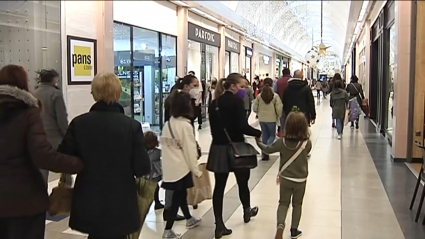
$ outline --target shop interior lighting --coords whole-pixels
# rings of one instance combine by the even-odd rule
[[[144,50],[147,48],[146,44],[142,43],[141,45],[141,49]]]
[[[190,7],[189,6],[187,3],[180,1],[171,1],[171,2],[180,6],[186,7]]]

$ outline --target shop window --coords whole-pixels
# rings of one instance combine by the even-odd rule
[[[124,107],[125,114],[128,116],[132,116],[132,92],[132,80],[133,78],[131,74],[132,73],[131,64],[131,46],[130,35],[131,27],[118,23],[114,23],[113,33],[114,37],[114,41],[113,45],[114,49],[114,72],[119,78],[121,82],[122,86],[122,92],[119,103]]]
[[[188,43],[188,66],[187,71],[194,71],[198,76],[201,72],[202,58],[201,46],[201,43],[189,40]]]
[[[36,79],[38,71],[44,68],[51,68],[61,73],[61,16],[60,12],[61,6],[61,1],[2,1],[0,4],[0,16],[2,20],[2,24],[0,24],[0,67],[10,64],[22,65],[28,72],[29,83],[30,89],[34,89],[37,83]]]
[[[120,101],[124,108],[126,115],[130,116],[142,123],[148,123],[152,130],[159,132],[163,124],[163,106],[164,98],[167,97],[172,86],[175,82],[176,70],[176,37],[137,27],[115,22],[114,25],[114,52],[115,72],[121,80],[123,91]]]
[[[239,73],[239,54],[231,52],[230,57],[231,73]]]
[[[218,79],[218,72],[219,74],[218,65],[219,65],[218,62],[219,48],[217,47],[206,45],[206,72],[205,76],[203,76],[202,80],[205,80],[209,82],[210,80],[214,78],[214,77]]]
[[[230,71],[230,52],[227,52],[226,50],[225,55],[225,77],[227,77],[230,73],[231,69]]]
[[[396,44],[395,42],[396,38],[396,34],[394,25],[390,28],[389,33],[389,66],[388,71],[389,69],[388,78],[388,103],[387,124],[387,133],[391,135],[392,135],[393,129],[393,113],[394,91],[394,80],[395,74],[394,70],[395,66],[395,52]]]

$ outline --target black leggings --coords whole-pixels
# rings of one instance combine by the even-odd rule
[[[224,193],[229,173],[215,173],[215,186],[213,194],[213,207],[216,223],[223,223],[223,205]],[[250,177],[250,169],[238,169],[234,171],[237,182],[239,189],[239,197],[244,209],[250,208],[250,193],[248,185],[248,181]]]
[[[192,217],[189,211],[189,210],[187,202],[187,189],[182,189],[184,190],[173,191],[172,203],[170,208],[168,211],[169,215],[168,216],[166,225],[165,229],[167,230],[171,230],[175,221],[179,208],[181,209],[186,219],[190,219]]]

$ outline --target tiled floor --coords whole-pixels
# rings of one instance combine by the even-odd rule
[[[372,133],[367,121],[362,121],[361,130],[351,130],[347,127],[342,141],[336,140],[336,132],[330,128],[330,110],[328,101],[324,100],[317,106],[318,118],[316,124],[311,127],[313,147],[309,164],[310,171],[300,227],[304,232],[303,239],[317,239],[321,238],[334,239],[401,239],[405,238],[412,239],[425,238],[425,227],[412,222],[413,214],[406,205],[411,195],[411,190],[397,191],[397,187],[390,188],[399,184],[407,188],[413,188],[415,181],[413,176],[403,170],[409,170],[402,164],[395,164],[391,162],[385,144],[385,140]],[[259,215],[248,224],[242,223],[242,211],[238,197],[237,187],[234,176],[230,176],[226,190],[224,218],[228,227],[233,229],[233,235],[223,238],[234,239],[243,239],[274,238],[278,197],[278,188],[275,184],[275,178],[278,168],[278,158],[275,154],[269,162],[259,162],[259,167],[252,171],[250,183],[252,204],[260,207]],[[191,230],[187,231],[182,222],[176,224],[175,229],[187,239],[213,239],[214,223],[211,201],[205,201],[199,205],[199,210],[193,210],[193,214],[204,219],[202,226]],[[57,222],[49,221],[47,225],[46,239],[81,239],[87,236],[71,230],[67,227],[68,219],[64,219]],[[140,238],[153,239],[161,238],[164,225],[162,221],[162,212],[151,210],[147,218]],[[211,137],[208,128],[204,128],[197,137],[204,153],[201,163],[206,161]],[[57,182],[58,176],[52,174],[49,185],[50,190]],[[403,194],[404,204],[395,192]],[[250,123],[255,124],[255,118],[253,114],[250,119]],[[289,239],[289,232],[286,231],[284,239]],[[253,138],[248,138],[249,142],[253,143]],[[212,186],[214,185],[212,174],[211,176]],[[290,216],[286,222],[290,224]]]

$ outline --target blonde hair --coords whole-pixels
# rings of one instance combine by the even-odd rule
[[[215,99],[218,99],[225,91],[229,89],[232,84],[236,84],[245,78],[240,74],[238,73],[230,73],[227,78],[223,78],[219,80],[216,86],[214,94],[215,94]]]
[[[109,104],[114,103],[118,101],[120,97],[122,92],[122,88],[121,83],[119,79],[115,74],[111,73],[98,73],[94,78],[91,84],[91,89],[93,97],[95,101],[103,101]]]

